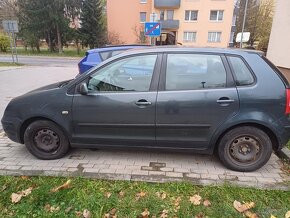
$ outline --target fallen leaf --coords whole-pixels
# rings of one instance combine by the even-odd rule
[[[110,198],[110,197],[112,194],[113,193],[107,192],[105,193],[105,197]]]
[[[68,207],[65,211],[65,213],[69,213],[72,209],[72,207]]]
[[[70,179],[68,180],[62,185],[52,189],[51,192],[54,193],[60,191],[58,190],[66,189],[70,188],[71,180]]]
[[[159,198],[164,199],[168,196],[167,195],[165,192],[161,192],[160,194],[160,192],[156,192],[156,194]]]
[[[21,176],[21,179],[26,180],[30,179],[29,178],[28,176]]]
[[[174,212],[176,212],[180,209],[180,205],[181,199],[180,197],[177,197],[174,202]]]
[[[200,205],[201,202],[200,202],[202,198],[200,198],[202,197],[196,194],[195,195],[190,197],[190,202],[194,205]]]
[[[147,193],[142,191],[136,194],[136,200],[139,200],[140,198],[145,196],[146,194]]]
[[[7,187],[6,185],[3,185],[1,189],[1,192],[5,191]]]
[[[290,210],[285,214],[285,218],[290,218]]]
[[[244,213],[246,217],[251,218],[258,218],[257,214],[255,213],[250,212],[252,211],[245,211]]]
[[[207,199],[205,200],[204,200],[203,204],[206,208],[207,207],[211,206],[211,202]]]
[[[204,218],[204,214],[201,212],[196,215],[195,214],[195,218]]]
[[[242,213],[254,207],[255,206],[254,202],[253,202],[242,204],[238,201],[235,200],[233,204],[234,208],[239,212]]]
[[[124,191],[120,191],[119,194],[120,197],[124,197],[125,193]]]
[[[168,218],[168,210],[164,209],[161,214],[160,217],[161,218]]]
[[[271,217],[269,218],[275,218],[277,217],[271,214]]]
[[[12,193],[11,196],[12,203],[18,203],[21,199],[23,196],[27,196],[27,195],[31,194],[32,188],[33,187],[30,187],[27,189],[16,193]]]
[[[46,204],[44,207],[46,211],[50,212],[51,213],[55,212],[60,210],[60,209],[59,205],[58,207],[51,206],[50,204]]]
[[[142,217],[143,218],[149,218],[150,213],[146,207],[145,210],[141,213]]]
[[[91,218],[91,212],[89,210],[85,209],[83,212],[83,218]]]
[[[78,217],[82,216],[82,212],[78,211],[75,212],[75,213],[77,217]]]
[[[174,206],[179,206],[180,202],[181,202],[181,198],[179,197],[177,197],[174,202]]]
[[[110,212],[105,214],[104,217],[105,218],[117,218],[116,211],[117,213],[117,209],[114,208],[110,210]]]

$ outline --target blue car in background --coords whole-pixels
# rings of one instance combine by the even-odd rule
[[[79,69],[79,74],[83,74],[84,73],[93,67],[97,65],[103,61],[111,57],[119,54],[127,50],[135,48],[141,48],[148,47],[148,45],[120,45],[116,46],[108,46],[100,48],[93,49],[89,50],[86,52],[86,56],[82,59],[81,60],[78,65]]]

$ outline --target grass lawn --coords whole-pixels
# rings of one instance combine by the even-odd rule
[[[70,188],[61,190],[57,192],[51,192],[52,189],[66,182],[68,178],[38,177],[20,177],[0,176],[0,217],[84,217],[80,214],[86,209],[91,212],[91,217],[109,217],[113,218],[115,213],[120,218],[130,217],[134,218],[139,217],[147,218],[156,217],[196,217],[215,217],[219,218],[230,217],[246,217],[234,209],[233,202],[236,200],[240,202],[255,202],[255,207],[249,210],[253,213],[255,213],[260,217],[265,217],[270,218],[271,214],[277,217],[285,217],[286,212],[290,209],[290,192],[280,191],[261,190],[246,188],[239,188],[225,185],[217,187],[207,186],[204,187],[192,185],[188,183],[174,183],[156,184],[140,182],[114,181],[93,180],[82,178],[72,178]],[[11,193],[24,190],[33,186],[32,193],[24,197],[17,203],[11,203]],[[202,197],[201,205],[193,205],[189,199],[196,194]],[[204,206],[203,202],[206,198],[211,202],[211,206]],[[146,207],[151,214],[146,216]],[[111,210],[111,216],[108,214]]]
[[[17,51],[18,55],[22,55],[37,56],[46,56],[63,57],[81,57],[85,56],[85,54],[86,50],[81,50],[79,55],[77,52],[75,48],[65,48],[64,47],[62,55],[57,52],[49,52],[47,48],[42,48],[41,47],[40,52],[30,50],[32,49],[27,49],[27,51],[22,47],[17,47]],[[8,52],[0,52],[0,54],[10,54],[10,51],[6,51]]]
[[[4,67],[19,66],[23,66],[24,64],[19,63],[5,62],[0,62],[0,67]]]

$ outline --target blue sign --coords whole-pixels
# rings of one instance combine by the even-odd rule
[[[161,32],[161,26],[159,22],[146,22],[145,25],[145,36],[156,37],[156,36],[160,36]]]

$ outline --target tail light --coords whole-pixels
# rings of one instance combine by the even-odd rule
[[[286,89],[286,107],[285,112],[286,114],[290,114],[290,89]]]

